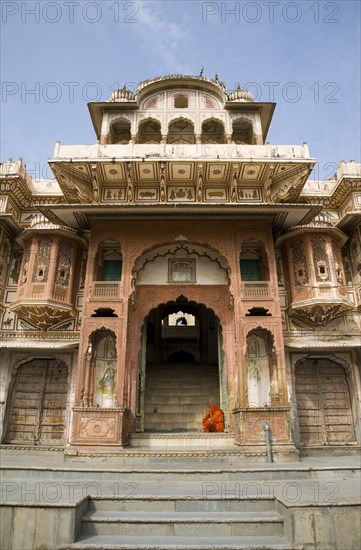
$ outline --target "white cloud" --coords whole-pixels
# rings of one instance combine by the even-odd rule
[[[147,1],[138,2],[139,6],[139,11],[136,16],[139,19],[139,23],[134,25],[133,28],[141,45],[152,53],[152,57],[158,61],[160,74],[166,71],[184,73],[190,72],[189,65],[184,63],[185,51],[191,41],[192,37],[181,22],[176,23],[174,19],[177,14],[175,9],[172,10],[172,20],[168,15],[168,8],[176,5],[176,4],[165,2]]]

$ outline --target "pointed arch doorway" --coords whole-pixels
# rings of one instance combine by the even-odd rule
[[[214,311],[203,304],[198,304],[181,297],[174,301],[159,305],[151,310],[145,319],[142,332],[142,347],[138,364],[137,413],[137,431],[150,433],[175,432],[193,432],[202,431],[202,418],[212,402],[220,404],[226,414],[227,408],[227,397],[225,360],[222,345],[222,332],[220,322]]]

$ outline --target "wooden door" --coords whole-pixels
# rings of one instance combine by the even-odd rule
[[[355,437],[350,402],[349,392],[344,369],[339,365],[330,360],[324,359],[317,359],[296,367],[296,395],[300,436],[302,442],[318,444],[340,442],[353,441]]]
[[[10,410],[8,416],[8,427],[6,439],[6,443],[17,443],[43,445],[50,444],[61,445],[63,442],[67,393],[68,369],[66,365],[57,362],[53,360],[34,360],[18,368],[14,386]]]

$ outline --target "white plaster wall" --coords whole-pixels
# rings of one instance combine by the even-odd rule
[[[211,285],[227,284],[227,276],[225,270],[219,267],[219,266],[216,262],[204,257],[200,258],[196,255],[184,256],[185,258],[196,258],[196,284]],[[154,261],[147,263],[143,269],[139,272],[137,284],[143,284],[164,285],[168,284],[168,258],[174,258],[174,255],[170,255],[160,258],[156,258]]]

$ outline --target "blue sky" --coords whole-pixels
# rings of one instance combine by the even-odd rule
[[[47,159],[52,156],[56,139],[65,144],[94,143],[95,138],[86,103],[95,99],[107,100],[113,88],[127,84],[131,88],[140,81],[158,75],[175,73],[198,74],[204,65],[204,75],[213,77],[217,73],[231,91],[239,83],[246,86],[262,101],[275,101],[277,106],[267,140],[275,144],[309,144],[310,152],[319,161],[313,178],[326,178],[331,176],[340,160],[360,160],[360,1],[343,0],[334,2],[299,0],[294,2],[282,0],[228,1],[137,0],[133,1],[103,0],[74,0],[2,1],[1,8],[2,35],[1,160],[23,158],[29,171],[36,177],[51,177],[51,171],[47,167]]]

